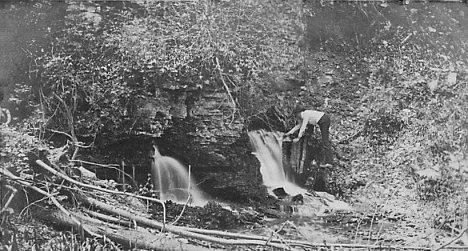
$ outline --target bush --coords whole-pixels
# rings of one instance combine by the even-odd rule
[[[246,107],[238,98],[245,86],[254,83],[267,90],[269,83],[261,79],[272,72],[287,74],[298,74],[302,64],[302,54],[298,45],[299,35],[303,30],[302,9],[299,1],[276,4],[259,1],[233,1],[222,3],[207,1],[193,2],[150,2],[142,6],[134,4],[125,5],[91,4],[71,5],[67,28],[52,37],[52,49],[37,57],[42,85],[42,96],[44,112],[51,118],[47,127],[68,131],[73,127],[81,134],[111,133],[118,134],[138,127],[143,122],[138,117],[138,100],[153,100],[170,99],[169,95],[162,95],[160,90],[188,90],[195,89],[224,90],[228,95],[235,111],[240,110],[244,115],[259,111],[256,105]]]

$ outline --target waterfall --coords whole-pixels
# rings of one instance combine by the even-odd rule
[[[189,195],[189,187],[190,185],[191,204],[193,205],[200,206],[205,205],[207,201],[202,192],[198,189],[194,180],[189,174],[185,167],[178,161],[171,157],[161,155],[156,147],[154,147],[154,152],[151,171],[153,184],[153,189],[160,193],[160,199],[164,201],[170,200],[179,203],[185,204]]]
[[[270,192],[274,189],[282,187],[288,194],[293,195],[301,194],[306,192],[306,189],[300,187],[294,183],[293,175],[288,175],[289,173],[283,166],[283,160],[282,143],[283,133],[279,132],[267,132],[263,130],[253,131],[248,133],[250,140],[254,150],[253,154],[255,155],[261,164],[260,169],[264,185],[268,188]]]

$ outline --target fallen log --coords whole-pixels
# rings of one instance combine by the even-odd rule
[[[77,195],[77,197],[83,202],[89,205],[97,207],[110,213],[120,215],[126,217],[131,220],[162,231],[166,230],[173,233],[187,237],[225,245],[266,245],[283,249],[291,250],[291,247],[287,245],[276,243],[278,242],[282,242],[282,240],[275,242],[270,239],[264,240],[253,239],[244,240],[224,239],[210,236],[188,231],[184,228],[168,225],[142,217],[118,208],[88,197]],[[132,196],[137,198],[150,199],[162,204],[165,212],[165,204],[161,201],[153,198],[149,198],[144,196],[140,196],[128,193],[115,191],[83,183],[75,180],[54,169],[46,164],[42,160],[37,160],[36,163],[40,166],[53,174],[58,176],[72,183],[86,188],[90,188],[99,191],[122,195]],[[165,214],[164,219],[165,221]]]
[[[66,215],[68,215],[71,221],[72,221],[78,226],[80,226],[80,222],[76,219],[69,213],[67,209],[65,209],[53,195],[35,186],[34,184],[24,180],[19,177],[16,176],[9,171],[4,168],[0,168],[0,174],[16,182],[25,187],[27,187],[45,196],[51,200],[56,206],[62,212]],[[89,234],[89,235],[97,237],[102,237],[92,231],[87,229],[84,227],[81,228]]]
[[[412,246],[392,246],[376,245],[354,244],[338,244],[316,243],[301,241],[281,239],[270,237],[265,242],[265,237],[248,236],[240,234],[228,233],[212,230],[197,230],[189,228],[167,225],[114,207],[94,199],[85,197],[75,193],[77,199],[88,204],[113,214],[117,214],[144,225],[161,230],[162,233],[165,230],[183,237],[225,245],[244,245],[267,246],[280,248],[284,250],[298,250],[291,247],[300,247],[305,249],[316,248],[330,248],[353,249],[382,249],[415,250],[430,250],[432,248]],[[163,239],[163,233],[156,238],[150,239],[155,236],[146,229],[141,227],[131,230],[124,227],[103,222],[102,221],[84,216],[79,213],[71,213],[61,205],[53,195],[48,193],[37,187],[32,183],[14,175],[4,168],[0,168],[0,175],[31,189],[36,191],[51,199],[60,210],[55,210],[55,215],[59,215],[52,222],[63,223],[94,236],[101,238],[104,236],[110,240],[127,245],[137,245],[142,248],[152,248],[155,250],[194,250],[213,250],[194,245],[194,249],[190,245],[185,249],[180,245],[188,244],[178,240],[174,242]],[[467,246],[445,246],[444,244],[443,248],[458,250],[468,250]],[[237,239],[227,239],[217,238],[197,233],[196,232],[221,236],[228,238],[239,238]],[[40,214],[39,217],[47,217],[47,214]],[[163,249],[161,249],[161,243],[165,243]],[[281,245],[274,242],[278,242],[285,243]],[[138,234],[138,238],[133,237]]]
[[[58,210],[49,211],[49,213],[43,212],[34,214],[39,218],[48,219],[48,221],[80,230],[85,232],[92,236],[109,240],[131,247],[158,250],[185,250],[189,251],[208,250],[214,250],[192,245],[186,244],[176,240],[171,240],[162,236],[156,236],[143,228],[139,228],[138,230],[131,230],[112,224],[106,223],[102,221],[84,216],[77,213],[71,213],[61,205],[53,195],[44,191],[33,184],[16,176],[4,168],[0,168],[0,174],[5,177],[33,190],[49,198],[57,206]],[[164,226],[161,222],[161,228]]]
[[[211,236],[189,231],[190,228],[181,227],[170,225],[164,225],[160,222],[136,215],[132,213],[92,198],[77,195],[76,199],[84,203],[97,209],[105,211],[111,214],[122,216],[138,223],[138,224],[157,229],[163,231],[167,231],[184,237],[196,239],[203,241],[206,241],[223,245],[242,245],[269,246],[287,250],[295,250],[288,245],[277,243],[280,242],[284,242],[284,240],[268,240],[250,239],[225,239]]]
[[[42,161],[40,160],[36,160],[36,163],[41,167],[48,171],[54,175],[58,176],[69,182],[79,186],[82,187],[112,194],[123,195],[132,197],[145,200],[156,202],[162,205],[163,209],[163,222],[165,225],[166,219],[166,210],[165,203],[162,201],[158,199],[139,195],[126,192],[117,191],[104,188],[97,186],[92,185],[83,183],[75,180],[60,172],[54,169]]]
[[[246,240],[224,239],[188,231],[184,228],[168,225],[142,217],[107,204],[91,198],[76,194],[76,198],[89,205],[96,207],[113,214],[123,216],[135,222],[163,231],[167,230],[168,231],[179,235],[204,241],[207,241],[224,245],[262,245],[275,247],[287,250],[294,250],[289,246],[272,241],[270,237],[267,241],[261,240]],[[158,202],[163,205],[164,211],[164,223],[165,221],[165,203],[156,199],[124,192],[116,191],[107,189],[92,185],[87,184],[77,181],[54,169],[42,161],[37,159],[36,163],[41,167],[53,174],[58,176],[69,182],[82,187],[93,189],[98,191],[121,195],[132,196],[136,198],[145,199]]]
[[[65,227],[78,229],[83,226],[100,235],[105,236],[115,242],[129,248],[144,249],[159,251],[175,250],[194,251],[215,251],[220,249],[202,247],[204,246],[189,244],[187,240],[180,239],[176,239],[163,233],[152,233],[143,228],[133,229],[128,229],[122,226],[108,223],[92,218],[87,217],[76,212],[72,215],[79,220],[82,225],[77,225],[70,217],[59,210],[36,209],[35,213],[36,217]]]
[[[163,231],[167,231],[181,236],[224,245],[242,245],[269,246],[287,250],[297,250],[291,247],[330,247],[353,248],[365,248],[374,249],[382,246],[375,245],[343,244],[331,244],[313,243],[306,241],[286,240],[281,238],[277,238],[257,236],[250,236],[227,233],[222,233],[221,231],[207,230],[197,230],[192,228],[180,227],[169,225],[143,217],[116,207],[107,204],[95,199],[76,194],[77,199],[86,204],[97,208],[112,214],[122,216],[127,218],[134,222]],[[37,163],[47,170],[55,174],[56,173],[61,177],[75,184],[84,186],[85,187],[93,186],[76,181],[69,177],[53,169],[43,162],[38,159]],[[124,195],[133,195],[131,194],[122,192],[118,192],[98,187],[96,187],[96,190]],[[403,249],[410,249],[427,250],[426,248],[416,247],[400,247]],[[212,236],[219,236],[233,239],[226,239]]]
[[[130,228],[134,225],[132,222],[127,220],[121,219],[93,211],[88,209],[83,209],[83,213],[84,212],[88,215],[99,220],[109,223],[112,223],[121,226],[127,226]]]

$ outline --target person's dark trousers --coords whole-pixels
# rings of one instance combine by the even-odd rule
[[[325,163],[328,164],[333,164],[333,159],[331,143],[329,139],[329,130],[331,122],[330,116],[326,114],[324,114],[320,120],[319,119],[318,124],[320,128],[322,139],[323,146],[325,151]]]

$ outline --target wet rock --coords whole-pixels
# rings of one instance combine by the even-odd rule
[[[285,191],[283,187],[279,187],[281,188],[277,188],[272,191],[274,194],[275,195],[279,198],[281,199],[287,197],[285,196],[289,196],[288,195]]]
[[[292,202],[302,204],[304,203],[304,196],[302,194],[298,194],[298,195],[293,196],[291,200]]]
[[[217,163],[223,163],[227,161],[227,158],[223,155],[219,153],[213,151],[213,152],[208,153],[208,154],[210,158],[211,159]]]

